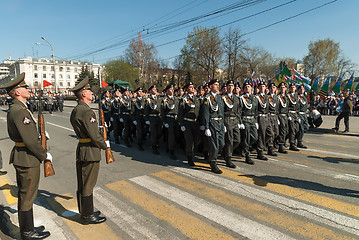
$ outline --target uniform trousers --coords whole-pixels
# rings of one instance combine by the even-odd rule
[[[276,139],[279,135],[279,129],[278,120],[279,122],[277,115],[275,115],[269,114],[269,119],[271,127],[273,139]]]
[[[186,130],[183,132],[185,140],[185,150],[186,156],[191,157],[194,155],[194,149],[200,144],[201,140],[199,125],[197,122],[185,121],[184,124]]]
[[[273,131],[271,127],[270,121],[268,115],[266,116],[258,116],[258,123],[259,127],[258,132],[258,143],[257,147],[259,151],[263,151],[264,150],[266,146],[271,147],[273,147]]]
[[[298,116],[300,120],[298,133],[298,137],[297,139],[298,143],[302,143],[303,141],[303,137],[305,132],[309,129],[309,125],[308,121],[307,114],[299,114],[299,116]]]
[[[249,154],[249,149],[253,144],[257,142],[258,138],[258,132],[255,123],[256,123],[256,119],[255,121],[254,117],[251,119],[244,117],[242,120],[245,127],[244,132],[244,152],[247,157]]]
[[[226,158],[231,158],[233,153],[233,150],[239,146],[241,139],[239,126],[238,128],[238,119],[233,119],[235,120],[229,119],[225,119],[225,122],[228,124],[225,124],[226,128],[225,137],[224,156]]]
[[[151,147],[158,146],[160,137],[161,137],[162,133],[162,125],[160,117],[149,117],[150,124],[151,142]]]
[[[32,209],[33,203],[37,195],[38,191],[39,182],[40,176],[40,166],[36,167],[23,167],[13,165],[16,171],[16,177],[18,189],[18,211],[28,211]]]
[[[209,129],[211,131],[211,135],[209,138],[209,161],[214,161],[218,158],[218,153],[224,148],[225,144],[225,134],[224,127],[223,120],[210,120]]]
[[[288,113],[288,120],[289,130],[288,135],[289,143],[292,145],[296,146],[296,140],[298,137],[299,126],[299,122],[297,113]]]
[[[278,118],[280,123],[279,126],[279,142],[278,140],[279,145],[284,145],[286,141],[286,139],[288,132],[288,118],[287,114],[279,114]]]
[[[97,180],[99,171],[100,161],[76,161],[77,180],[78,186],[78,192],[84,197],[92,195],[94,186],[96,185]]]

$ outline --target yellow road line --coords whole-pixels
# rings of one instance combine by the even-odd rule
[[[64,221],[79,239],[87,239],[85,240],[92,239],[122,239],[114,233],[108,226],[106,223],[98,224],[86,225],[82,225],[80,221],[80,215],[78,214],[68,217],[63,217],[62,214],[69,210],[77,211],[77,203],[76,199],[69,194],[65,194],[61,196],[58,196],[49,200],[51,207],[55,210],[58,215],[62,217]]]
[[[120,194],[130,200],[134,204],[138,205],[158,218],[165,221],[191,239],[205,239],[207,240],[212,239],[216,240],[221,239],[236,239],[231,236],[208,224],[193,216],[162,200],[149,194],[142,190],[127,182],[123,181],[113,183],[105,185],[110,189]]]
[[[13,204],[17,202],[17,197],[16,186],[12,185],[9,179],[6,175],[2,175],[4,176],[0,176],[0,189],[3,193],[5,197],[7,202],[9,205]]]
[[[235,180],[243,182],[272,191],[278,193],[298,199],[311,203],[325,207],[331,209],[353,216],[359,217],[359,206],[336,200],[335,199],[315,194],[282,184],[273,183],[256,176],[251,175],[247,175],[234,171],[232,171],[222,168],[223,173],[222,175]],[[199,163],[195,164],[202,167],[207,167],[205,164]]]
[[[325,142],[311,141],[306,140],[305,143],[314,144],[327,146],[334,147],[342,148],[347,149],[352,149],[352,147],[349,147],[345,145],[332,144],[326,143]],[[328,150],[326,149],[324,149],[319,147],[317,148],[316,146],[316,149],[324,150]],[[340,151],[343,153],[347,153],[349,151]],[[338,152],[341,152],[339,151],[335,150]]]
[[[154,173],[152,175],[176,185],[182,188],[212,199],[222,204],[235,208],[260,220],[268,223],[276,225],[284,229],[311,239],[353,239],[337,233],[329,229],[310,222],[298,219],[271,209],[262,205],[244,199],[238,196],[233,195],[221,190],[200,183],[167,171],[160,172]]]

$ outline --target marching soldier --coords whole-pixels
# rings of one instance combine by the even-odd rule
[[[102,101],[102,108],[104,115],[104,117],[109,133],[112,129],[112,125],[110,129],[110,107],[111,101],[110,94],[108,90],[105,90],[103,94],[103,99],[99,99]]]
[[[225,138],[224,157],[226,162],[226,166],[232,168],[236,168],[231,159],[232,157],[233,149],[237,148],[240,142],[240,127],[242,126],[242,122],[240,118],[241,110],[241,106],[238,97],[234,95],[234,84],[233,80],[228,80],[226,85],[227,87],[227,93],[222,96],[224,103],[224,123],[226,130],[225,134]]]
[[[258,138],[258,131],[257,133],[258,127],[257,119],[258,111],[258,106],[257,108],[258,103],[257,99],[251,93],[252,87],[249,81],[245,81],[243,85],[243,89],[244,93],[240,97],[242,108],[242,121],[244,125],[244,144],[245,162],[252,165],[254,164],[253,160],[250,157],[250,148],[253,144],[257,142]]]
[[[200,108],[200,99],[194,95],[195,88],[192,82],[189,82],[185,87],[187,94],[183,96],[182,100],[179,105],[178,118],[179,123],[181,127],[180,128],[184,135],[185,141],[185,152],[188,162],[189,166],[195,166],[194,159],[194,152],[197,147],[200,143],[201,139],[200,138],[200,131],[198,121],[199,114]]]
[[[299,98],[297,94],[296,93],[296,88],[295,83],[291,83],[289,86],[288,92],[287,97],[288,95],[288,119],[289,131],[288,135],[289,139],[290,147],[289,149],[295,151],[299,151],[299,150],[296,145],[296,140],[298,136],[299,127],[298,110],[298,106]]]
[[[129,90],[126,88],[124,88],[122,92],[122,98],[120,98],[120,104],[119,108],[120,114],[120,122],[122,122],[124,126],[124,132],[123,136],[124,142],[127,147],[131,148],[132,146],[130,143],[130,139],[132,122],[131,115],[130,117],[131,111],[131,100],[129,96]]]
[[[34,93],[31,92],[30,94],[30,98],[28,100],[28,107],[32,114],[34,112],[35,108],[35,98]]]
[[[64,99],[65,99],[63,94],[59,93],[58,93],[56,97],[58,107],[61,113],[62,112],[63,112],[64,103]]]
[[[279,135],[279,127],[278,110],[279,102],[277,94],[277,88],[274,82],[269,85],[269,91],[268,95],[269,101],[269,119],[271,127],[273,139],[274,142]]]
[[[261,81],[258,85],[259,92],[256,97],[257,97],[258,103],[258,123],[259,127],[258,132],[257,158],[257,159],[264,160],[268,160],[263,154],[263,152],[266,146],[268,146],[268,155],[273,156],[277,156],[274,152],[273,141],[273,131],[271,127],[269,116],[269,107],[270,107],[268,95],[265,93],[266,89],[266,87],[265,83]]]
[[[146,133],[145,128],[145,121],[144,114],[146,103],[146,99],[144,98],[144,94],[143,89],[140,87],[135,90],[136,95],[137,94],[136,98],[133,99],[131,104],[132,108],[132,117],[133,123],[136,127],[136,135],[138,148],[140,151],[144,151],[143,145],[144,143],[144,138]]]
[[[113,128],[113,133],[116,145],[117,144],[119,144],[119,137],[122,133],[120,126],[119,108],[120,104],[121,92],[117,89],[116,88],[113,94],[114,96],[111,102],[110,109],[110,118],[111,124]]]
[[[299,87],[298,85],[298,90],[299,100],[298,104],[299,104],[298,108],[299,120],[299,130],[297,140],[297,147],[300,148],[308,148],[303,144],[303,140],[304,132],[306,132],[309,128],[307,113],[308,107],[309,106],[305,92],[305,88],[304,85],[300,85]]]
[[[99,134],[98,128],[98,124],[95,112],[88,105],[92,99],[93,95],[89,83],[89,78],[87,77],[71,89],[78,99],[78,105],[73,110],[70,117],[70,121],[77,136],[79,141],[76,151],[76,159],[77,181],[78,188],[77,193],[77,197],[79,212],[81,216],[81,223],[85,225],[90,224],[97,224],[106,221],[106,217],[101,217],[99,211],[94,212],[93,199],[93,189],[97,181],[99,171],[101,156],[101,149],[105,150],[110,144],[108,140],[104,141],[103,137]]]
[[[23,239],[43,239],[51,235],[48,231],[44,232],[45,226],[34,227],[33,212],[33,203],[37,195],[39,185],[40,173],[40,163],[46,160],[52,161],[52,156],[42,147],[37,129],[36,122],[32,114],[26,106],[26,101],[30,96],[28,85],[24,82],[25,73],[23,73],[11,81],[0,87],[0,89],[6,89],[7,93],[13,100],[12,104],[7,114],[7,119],[8,133],[11,140],[15,142],[15,146],[12,150],[10,158],[10,164],[13,164],[16,171],[16,177],[18,189],[18,215],[21,237]]]
[[[156,86],[152,85],[148,90],[150,94],[147,99],[147,102],[145,110],[145,114],[146,124],[150,126],[151,140],[152,152],[155,154],[159,154],[159,140],[161,136],[162,132],[162,127],[160,115],[161,107],[161,100],[157,95],[157,90]]]
[[[168,149],[170,153],[170,158],[174,160],[178,160],[175,154],[176,130],[177,125],[178,126],[177,116],[178,118],[178,107],[179,101],[177,97],[174,97],[174,92],[173,85],[168,85],[164,90],[165,94],[166,94],[162,101],[161,118],[165,128],[167,129],[168,137]]]
[[[224,120],[224,103],[220,95],[218,94],[219,84],[217,79],[213,79],[209,84],[211,91],[207,96],[204,102],[203,111],[203,121],[205,128],[205,134],[209,139],[209,159],[212,172],[219,174],[223,173],[218,167],[216,161],[219,153],[223,148],[225,144],[224,135],[225,131]]]
[[[202,150],[204,156],[204,160],[208,162],[209,162],[209,144],[208,137],[204,134],[205,128],[202,117],[200,117],[198,120],[200,127],[201,142],[199,146],[199,149],[203,149]],[[200,86],[199,85],[198,90],[200,93],[199,97],[200,101],[200,107],[199,116],[204,116],[203,115],[203,104],[206,98],[206,95],[209,93],[207,92],[206,94],[205,88],[205,87],[209,88],[208,87],[206,83],[202,86]]]
[[[286,141],[286,137],[288,133],[288,101],[289,103],[288,97],[286,94],[287,87],[285,82],[281,82],[278,86],[279,90],[278,100],[278,109],[279,129],[279,138],[278,143],[279,147],[278,152],[280,153],[287,154],[287,152],[284,147]]]

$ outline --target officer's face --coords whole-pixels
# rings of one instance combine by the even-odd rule
[[[259,87],[259,91],[262,93],[264,93],[266,89],[266,86],[264,85],[260,85]]]
[[[168,94],[166,95],[172,96],[174,92],[174,89],[173,88],[169,88],[170,89],[167,89],[166,93]]]
[[[143,91],[141,90],[140,89],[137,93],[138,96],[141,97],[143,96]]]
[[[21,87],[15,90],[18,91],[20,96],[23,98],[29,98],[30,96],[29,88]]]
[[[157,93],[157,89],[154,87],[153,87],[150,92],[151,92],[152,95],[156,95]]]
[[[244,88],[244,92],[250,94],[251,94],[252,87],[250,85],[246,85]]]
[[[294,93],[296,91],[296,87],[293,85],[289,87],[289,91],[290,93]]]
[[[187,88],[188,95],[189,94],[194,94],[194,90],[195,90],[193,85],[189,85]]]
[[[227,92],[232,93],[234,89],[234,85],[233,84],[229,84],[228,86],[227,84]]]
[[[285,86],[281,86],[280,89],[280,91],[283,95],[286,91],[286,87]]]
[[[210,87],[211,91],[215,93],[218,92],[219,88],[219,83],[213,83]]]
[[[300,87],[298,90],[298,94],[303,94],[304,92],[304,87]]]
[[[276,87],[275,86],[271,86],[269,89],[271,94],[275,94],[276,92]]]

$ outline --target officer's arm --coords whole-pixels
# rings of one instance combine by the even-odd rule
[[[91,109],[84,114],[84,119],[83,117],[84,124],[89,136],[91,139],[91,141],[95,146],[104,150],[107,148],[106,144],[103,138],[99,133],[98,128],[98,124],[97,120],[96,115]]]
[[[210,113],[209,108],[210,108],[208,100],[209,101],[210,101],[207,97],[204,101],[203,105],[203,109],[202,120],[203,124],[205,127],[205,129],[209,129],[209,119]]]
[[[178,119],[179,125],[183,126],[184,122],[184,121],[183,117],[184,119],[183,113],[184,103],[182,99],[179,103],[178,110]]]
[[[39,138],[39,134],[35,123],[27,110],[23,109],[19,113],[15,115],[15,119],[14,119],[16,127],[27,149],[31,151],[36,157],[40,162],[46,160],[46,151],[42,146]]]

